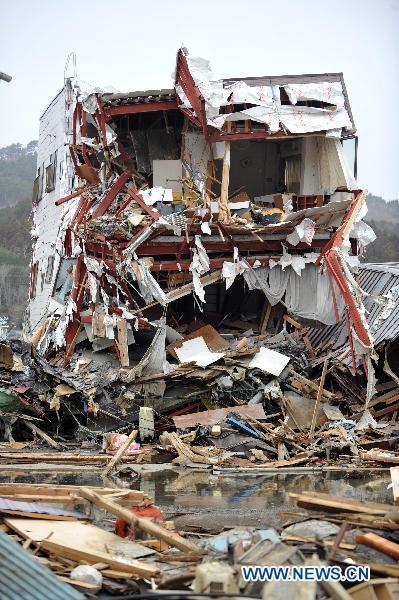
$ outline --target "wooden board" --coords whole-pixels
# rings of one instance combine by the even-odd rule
[[[261,404],[255,404],[251,405],[237,406],[211,410],[172,417],[177,429],[183,429],[196,426],[197,424],[204,425],[214,425],[223,422],[229,413],[233,412],[243,417],[247,416],[257,420],[267,419],[267,417]]]
[[[215,352],[220,352],[229,348],[229,343],[210,325],[206,325],[183,337],[185,339],[177,340],[166,347],[166,351],[170,353],[174,358],[178,358],[175,352],[175,348],[180,348],[185,341],[194,339],[202,336],[210,351]]]
[[[93,563],[102,562],[122,571],[127,571],[137,575],[154,576],[160,571],[151,565],[133,560],[123,559],[109,552],[107,545],[119,544],[123,541],[119,536],[90,524],[83,523],[76,521],[50,521],[12,518],[5,520],[6,525],[25,539],[30,539],[34,542],[40,542],[42,547],[57,555],[76,560],[87,560]]]
[[[18,462],[28,462],[32,463],[45,462],[54,462],[64,464],[68,463],[77,464],[82,463],[86,465],[91,464],[105,464],[109,459],[110,454],[74,454],[62,452],[12,452],[0,451],[0,462],[4,461],[4,462],[8,463],[13,461]],[[135,462],[135,459],[140,453],[132,455],[127,455],[121,460],[125,462]]]

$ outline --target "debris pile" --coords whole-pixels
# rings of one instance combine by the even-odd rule
[[[396,421],[399,395],[397,382],[381,370],[372,400],[367,401],[367,379],[344,362],[350,353],[349,339],[337,350],[313,348],[311,341],[313,330],[282,314],[283,329],[278,333],[260,333],[260,326],[247,329],[249,322],[225,320],[217,330],[208,323],[188,332],[185,325],[174,330],[169,325],[166,329],[175,341],[160,340],[168,358],[168,369],[149,375],[130,377],[136,368],[122,369],[112,364],[112,357],[106,354],[101,366],[86,355],[76,355],[68,368],[49,365],[30,344],[15,341],[0,345],[0,393],[4,443],[0,453],[2,463],[41,462],[60,464],[85,463],[109,468],[108,457],[123,450],[120,460],[124,462],[156,462],[166,455],[173,463],[193,467],[203,466],[212,469],[246,469],[252,472],[304,465],[316,468],[336,464],[356,466],[399,462],[398,444],[399,430]],[[46,445],[57,452],[45,451]]]
[[[387,459],[394,462],[397,376],[388,356],[381,365],[389,337],[381,334],[395,318],[398,293],[393,276],[383,286],[365,275],[359,259],[375,236],[364,220],[366,191],[359,190],[342,148],[357,135],[342,74],[226,79],[214,79],[208,61],[191,57],[185,49],[178,50],[173,90],[122,93],[91,88],[75,77],[66,79],[65,86],[42,117],[38,156],[49,158],[39,165],[33,193],[33,245],[29,302],[24,336],[28,343],[1,344],[0,398],[5,441],[38,440],[67,456],[67,449],[92,445],[98,464],[104,465],[113,437],[139,431],[122,460],[142,460],[169,451],[179,463],[213,467],[274,468]]]
[[[173,521],[166,521],[161,511],[152,504],[152,498],[142,492],[124,489],[43,484],[18,484],[0,484],[0,514],[1,518],[0,547],[4,576],[0,582],[2,597],[22,597],[26,600],[36,597],[30,593],[26,582],[36,580],[35,590],[43,593],[46,585],[52,588],[52,598],[84,599],[100,592],[106,596],[151,597],[174,593],[194,598],[210,594],[228,594],[233,597],[269,598],[284,591],[294,597],[306,592],[309,597],[344,599],[370,597],[381,599],[398,597],[399,580],[398,512],[393,504],[376,503],[312,492],[289,494],[299,509],[277,514],[271,523],[255,527],[221,527],[214,523],[212,533],[204,533],[196,526],[190,533],[178,531]],[[297,575],[306,568],[306,581],[281,581],[273,581],[270,576],[251,581],[249,570],[259,567],[293,568]],[[398,468],[393,468],[392,475],[395,496],[398,492]],[[111,521],[114,531],[103,526]],[[329,576],[327,566],[334,568]],[[94,523],[92,507],[96,509]]]

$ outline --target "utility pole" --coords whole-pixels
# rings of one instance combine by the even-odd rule
[[[4,80],[6,82],[11,82],[12,78],[13,77],[3,72],[0,72],[0,80]]]

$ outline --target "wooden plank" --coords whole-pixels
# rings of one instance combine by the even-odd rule
[[[70,454],[62,452],[52,453],[20,452],[6,452],[2,451],[0,454],[0,462],[4,461],[8,463],[13,461],[18,462],[27,462],[31,463],[46,462],[95,464],[108,462],[107,461],[109,457],[105,454],[94,455],[86,454]],[[136,453],[133,457],[129,455],[121,459],[125,462],[130,461],[135,461]]]
[[[127,571],[121,571],[123,570],[118,571],[113,569],[104,569],[103,571],[102,569],[102,574],[106,577],[112,579],[127,579],[131,578],[132,574]]]
[[[93,336],[102,338],[106,338],[106,329],[104,323],[104,313],[101,309],[96,309],[92,315],[92,328]]]
[[[25,424],[31,431],[37,435],[52,447],[56,449],[60,449],[60,445],[47,434],[43,431],[36,425],[34,424],[30,421],[23,419],[23,420]]]
[[[118,345],[120,357],[121,367],[128,367],[129,365],[128,345],[127,340],[127,326],[126,319],[118,318],[117,321],[118,341]]]
[[[45,483],[41,484],[12,483],[0,483],[0,497],[8,497],[22,500],[22,496],[28,497],[28,499],[35,499],[38,495],[42,495],[46,500],[50,496],[53,503],[58,496],[63,499],[69,497],[69,494],[78,494],[80,486],[76,485],[58,484],[49,484]],[[141,491],[136,490],[121,490],[120,488],[94,487],[97,494],[112,495],[119,494],[123,491],[126,498],[142,500],[148,496]],[[90,490],[92,486],[87,486]]]
[[[120,461],[128,449],[131,443],[133,443],[136,438],[138,434],[138,430],[132,430],[132,431],[120,448],[112,458],[104,470],[102,474],[105,478],[108,474]]]
[[[289,371],[292,376],[300,382],[304,384],[314,391],[318,392],[319,386],[317,383],[308,379],[302,375],[296,372],[291,368],[289,368]],[[330,399],[335,397],[334,393],[330,392],[327,390],[323,389],[322,393],[323,397]]]
[[[323,366],[322,373],[318,390],[313,413],[309,436],[312,438],[314,434],[315,425],[317,416],[324,387],[325,379],[327,371],[328,363],[328,358],[325,358]]]
[[[267,328],[269,321],[272,309],[272,306],[268,300],[266,299],[264,304],[263,313],[261,320],[260,327],[259,329],[262,334]]]
[[[41,542],[40,547],[55,555],[77,561],[85,560],[91,564],[99,561],[106,562],[117,570],[128,572],[134,575],[148,578],[155,577],[160,574],[160,569],[149,564],[132,560],[128,563],[122,560],[116,558],[110,558],[107,552],[82,550],[78,548],[64,545],[59,543],[52,542],[50,537],[50,540],[45,540]]]
[[[123,519],[128,523],[133,525],[159,539],[162,539],[172,546],[184,551],[193,552],[203,555],[203,550],[199,548],[194,544],[178,535],[173,533],[145,518],[139,517],[132,512],[119,506],[112,502],[100,496],[87,488],[82,487],[80,491],[81,496],[94,504]]]
[[[225,140],[225,146],[223,163],[222,172],[222,180],[220,193],[219,210],[219,220],[223,223],[230,223],[232,220],[228,203],[229,180],[230,170],[230,142]],[[231,123],[227,123],[227,127],[231,126]]]
[[[182,415],[173,417],[174,425],[179,429],[183,429],[193,427],[197,425],[214,425],[223,422],[229,413],[233,412],[243,417],[250,417],[257,420],[262,419],[266,419],[267,417],[261,404],[254,404],[252,405],[248,405],[229,407],[212,410],[203,411],[195,413]]]

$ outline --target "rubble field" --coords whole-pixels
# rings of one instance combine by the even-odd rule
[[[346,163],[344,144],[356,140],[356,130],[342,74],[225,79],[214,79],[207,60],[191,57],[184,47],[178,51],[173,89],[126,93],[90,87],[76,78],[66,78],[64,87],[42,116],[38,154],[40,159],[33,191],[31,285],[23,338],[0,340],[0,513],[1,599],[108,597],[209,597],[385,599],[399,597],[399,513],[396,506],[399,496],[399,377],[398,366],[399,265],[372,265],[363,261],[375,233],[364,221],[367,192],[358,188],[355,168]],[[370,567],[371,580],[247,581],[244,566]],[[190,493],[179,510],[157,505],[157,494],[148,483],[148,473],[177,472],[172,488]],[[369,495],[355,495],[354,486],[325,488],[320,485],[334,475],[353,482],[365,478]],[[199,490],[218,481],[229,482],[219,504],[215,493],[214,512]],[[267,479],[285,482],[281,508],[267,496]],[[259,513],[250,515],[251,503],[236,513],[232,504],[253,496]],[[373,486],[384,480],[384,495],[372,500]],[[299,477],[292,489],[289,476]]]

